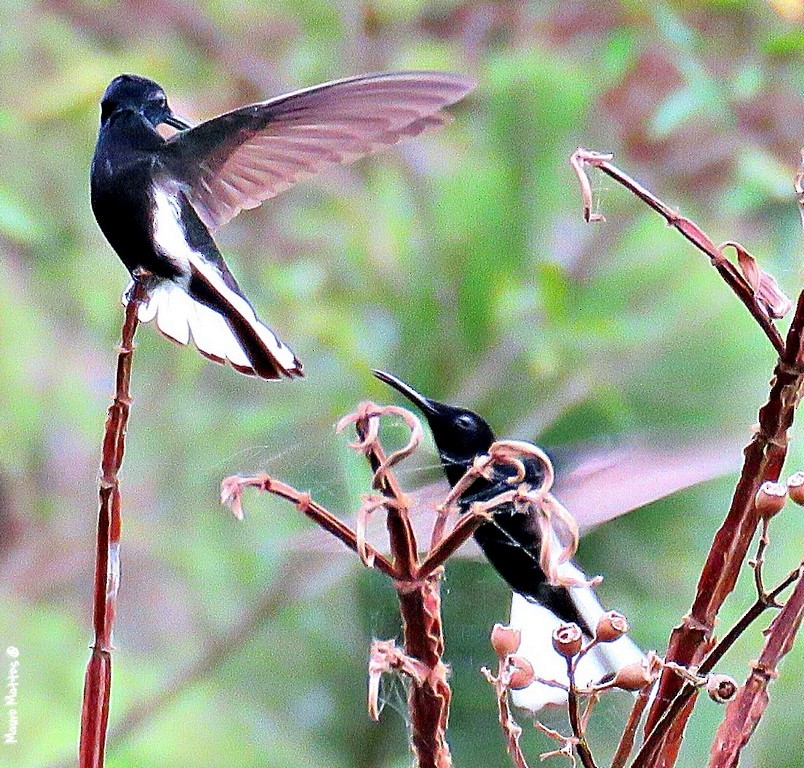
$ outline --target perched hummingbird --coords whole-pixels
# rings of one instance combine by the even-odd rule
[[[291,350],[259,318],[226,265],[210,233],[237,215],[332,165],[347,163],[445,122],[449,117],[440,110],[464,97],[475,85],[468,77],[440,72],[402,72],[360,76],[328,83],[236,109],[193,127],[172,113],[163,89],[154,81],[134,75],[119,75],[108,85],[101,103],[101,124],[91,170],[91,204],[101,230],[136,281],[144,282],[149,292],[137,315],[143,323],[155,319],[159,331],[183,345],[193,340],[200,353],[217,362],[229,362],[237,371],[267,379],[302,376],[302,365]],[[166,140],[156,129],[163,123],[180,131]]]
[[[538,676],[566,683],[566,663],[552,648],[551,636],[553,629],[563,622],[575,622],[591,638],[604,609],[590,586],[567,587],[551,585],[540,565],[541,534],[537,524],[529,515],[516,511],[510,502],[495,509],[492,520],[481,525],[473,536],[487,559],[513,590],[511,625],[522,631],[522,642],[519,653],[530,660]],[[419,408],[427,420],[448,482],[453,487],[471,466],[475,458],[486,454],[496,438],[489,424],[474,412],[427,398],[397,377],[375,369],[374,375],[398,391]],[[623,637],[614,642],[600,645],[583,659],[578,671],[580,685],[595,682],[624,665],[642,660],[642,653],[629,638]],[[514,467],[497,466],[491,479],[477,478],[458,499],[459,510],[466,513],[474,502],[488,500],[513,487],[507,480],[515,475]],[[522,691],[514,691],[514,699],[518,706],[537,711],[548,704],[565,704],[567,694],[561,689],[535,683]],[[524,460],[525,474],[524,482],[535,487],[542,483],[544,476],[543,466],[532,459]],[[576,566],[568,562],[559,566],[559,574],[582,583],[586,577]]]

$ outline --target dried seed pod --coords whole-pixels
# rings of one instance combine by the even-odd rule
[[[508,661],[510,673],[509,688],[513,690],[519,690],[528,687],[534,680],[534,671],[532,666],[528,660],[521,656],[511,655]]]
[[[787,478],[787,486],[789,497],[797,504],[804,505],[804,472],[799,471]]]
[[[626,617],[621,613],[614,611],[608,611],[602,615],[598,622],[595,634],[595,639],[599,642],[611,642],[618,639],[628,632],[630,628]]]
[[[611,684],[615,687],[629,691],[639,691],[652,683],[654,679],[651,675],[645,663],[638,662],[621,667],[615,674]]]
[[[552,635],[552,641],[554,649],[561,655],[567,658],[572,658],[580,652],[582,645],[582,632],[579,626],[574,623],[563,623],[555,629]]]
[[[787,495],[787,485],[777,482],[767,481],[762,484],[757,492],[755,499],[755,505],[757,510],[761,517],[768,519],[777,514],[783,507],[786,501]]]
[[[521,631],[508,626],[496,623],[492,629],[491,638],[491,644],[497,654],[498,658],[503,659],[507,656],[516,652],[520,646],[521,640]]]
[[[712,700],[718,703],[726,703],[735,697],[738,689],[737,683],[732,677],[721,674],[710,674],[707,678],[706,689],[709,696]]]

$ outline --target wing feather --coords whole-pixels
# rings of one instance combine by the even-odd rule
[[[465,96],[476,84],[471,79],[450,73],[427,72],[404,72],[400,73],[361,76],[328,83],[234,110],[176,135],[164,144],[161,158],[168,171],[183,183],[187,196],[204,223],[214,230],[245,209],[251,208],[332,165],[348,163],[448,121],[448,116],[440,111]]]

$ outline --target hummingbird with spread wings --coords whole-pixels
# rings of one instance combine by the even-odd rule
[[[170,110],[164,90],[153,80],[133,75],[119,75],[109,84],[102,99],[100,129],[91,169],[91,204],[101,230],[135,280],[143,283],[148,292],[137,313],[141,322],[155,321],[158,330],[184,346],[192,340],[201,354],[246,374],[270,380],[304,375],[301,361],[257,315],[224,261],[211,233],[242,211],[253,207],[333,165],[348,163],[446,122],[448,115],[442,110],[465,96],[476,84],[468,77],[442,72],[400,72],[359,76],[330,82],[236,109],[193,127]],[[179,130],[166,140],[156,128],[163,123]]]

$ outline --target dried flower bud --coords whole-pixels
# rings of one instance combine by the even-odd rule
[[[578,654],[582,646],[582,632],[579,626],[574,623],[564,623],[555,629],[552,635],[552,641],[554,649],[561,655],[567,658],[571,658]]]
[[[507,656],[516,652],[520,646],[521,640],[521,634],[520,630],[497,623],[492,628],[491,639],[491,644],[499,658],[503,659]]]
[[[513,655],[508,659],[510,673],[509,686],[512,690],[519,690],[528,687],[534,680],[534,671],[532,666],[528,660],[520,656]]]
[[[630,628],[626,618],[623,614],[615,611],[608,611],[602,615],[598,622],[595,634],[595,639],[599,642],[611,642],[618,639],[628,632]]]
[[[616,672],[611,684],[615,687],[628,691],[639,691],[652,683],[654,678],[651,675],[645,663],[637,662],[623,667]]]
[[[706,689],[710,698],[717,703],[726,703],[735,697],[738,689],[737,683],[732,677],[722,674],[710,674],[707,678]]]
[[[768,519],[777,514],[783,507],[785,503],[787,495],[787,485],[771,481],[767,481],[762,484],[757,492],[755,499],[755,504],[757,511],[761,517]]]
[[[787,478],[787,486],[789,497],[797,504],[804,505],[804,472],[799,471]]]

